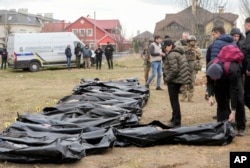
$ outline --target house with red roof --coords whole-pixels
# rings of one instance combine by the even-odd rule
[[[122,36],[121,31],[122,33],[122,28],[120,23],[118,19],[110,20],[98,20],[87,17],[81,17],[72,23],[54,23],[56,24],[51,23],[45,24],[42,30],[44,32],[73,32],[83,43],[87,44],[91,47],[89,48],[95,49],[99,44],[103,49],[107,45],[107,41],[108,42],[113,45],[117,52],[118,51],[122,51],[127,50],[130,46],[129,42]]]

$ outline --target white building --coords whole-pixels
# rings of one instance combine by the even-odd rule
[[[41,32],[44,23],[49,22],[63,22],[60,20],[53,19],[53,13],[47,13],[43,17],[40,13],[40,15],[28,14],[28,9],[19,9],[18,12],[14,9],[10,9],[12,10],[0,10],[0,44],[6,44],[8,35],[12,33],[34,33]]]

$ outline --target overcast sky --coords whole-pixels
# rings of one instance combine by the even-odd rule
[[[155,25],[155,23],[163,19],[168,11],[169,13],[179,11],[177,7],[171,6],[172,5],[169,0],[129,0],[105,0],[107,1],[99,0],[35,0],[0,0],[0,9],[11,9],[28,8],[28,12],[33,14],[42,13],[53,13],[54,19],[60,19],[68,21],[73,22],[82,16],[90,15],[90,17],[94,18],[94,11],[96,14],[96,19],[119,19],[123,27],[125,35],[128,37],[136,36],[138,29],[141,33],[147,30],[153,33]]]
[[[146,31],[154,32],[155,23],[164,19],[166,13],[175,13],[181,10],[179,6],[176,2],[178,0],[104,0],[51,0],[0,0],[0,9],[14,9],[27,8],[29,13],[35,14],[40,13],[53,13],[53,18],[58,19],[64,20],[67,22],[73,22],[82,16],[90,15],[91,18],[94,18],[94,13],[96,13],[96,19],[119,19],[124,31],[124,34],[129,38],[137,35],[137,31],[143,32]]]

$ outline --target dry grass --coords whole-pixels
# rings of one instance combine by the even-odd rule
[[[119,58],[114,61],[114,70],[108,70],[107,65],[105,64],[103,65],[102,70],[96,70],[94,66],[92,69],[73,69],[69,71],[64,68],[44,69],[41,71],[33,73],[19,70],[14,72],[12,69],[4,70],[0,70],[1,92],[1,112],[2,116],[0,120],[2,124],[0,124],[0,130],[4,129],[6,121],[8,123],[14,122],[17,113],[32,112],[30,113],[36,112],[47,106],[50,106],[56,103],[57,100],[67,95],[72,93],[72,89],[78,84],[82,78],[91,79],[98,78],[103,81],[112,80],[123,78],[130,77],[142,76],[142,62],[140,58],[134,55],[130,55],[129,59],[125,58]],[[106,63],[106,59],[102,62]]]
[[[143,70],[143,62],[139,55],[133,55],[122,58],[114,59],[115,64],[114,70],[108,70],[105,59],[101,72],[94,68],[86,70],[84,69],[73,69],[70,71],[62,68],[52,69],[46,69],[35,73],[20,71],[13,71],[9,69],[5,71],[0,71],[0,76],[1,98],[0,105],[1,109],[0,126],[1,131],[5,128],[5,124],[14,122],[17,112],[21,114],[26,112],[35,113],[44,107],[53,105],[59,99],[72,93],[72,89],[77,85],[82,78],[89,79],[99,78],[104,81],[121,79],[133,77],[137,77],[143,86],[144,85]],[[89,168],[181,168],[200,167],[211,168],[209,167],[218,168],[229,167],[229,151],[250,151],[250,142],[249,131],[247,127],[245,136],[240,138],[236,137],[232,143],[226,146],[214,146],[210,147],[206,146],[170,145],[158,146],[146,148],[131,147],[123,148],[115,148],[103,154],[88,156],[73,164],[62,164],[58,165],[50,164],[26,164],[0,163],[0,167],[17,168],[24,168],[28,167],[41,168],[56,167],[65,168],[70,166],[76,168],[88,167]],[[205,83],[204,78],[204,73],[200,72],[197,76],[197,85],[195,88],[194,103],[181,102],[182,118],[182,124],[185,126],[213,122],[212,117],[215,113],[215,107],[209,107],[204,99],[205,89],[203,85]],[[155,85],[151,85],[150,91],[151,93],[148,103],[144,108],[141,123],[148,123],[154,120],[159,120],[165,124],[170,119],[171,113],[171,109],[168,97],[166,86],[162,85],[165,91],[155,91]],[[246,110],[248,122],[250,120],[249,111]]]

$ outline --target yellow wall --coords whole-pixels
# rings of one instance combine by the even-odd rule
[[[210,35],[210,39],[207,43],[207,47],[212,41],[212,38],[211,31],[214,26],[213,21],[209,22],[208,22],[205,27],[205,31],[208,38]],[[225,20],[224,21],[224,26],[226,34],[229,34],[232,28],[235,27],[236,23],[231,24],[231,23]]]

